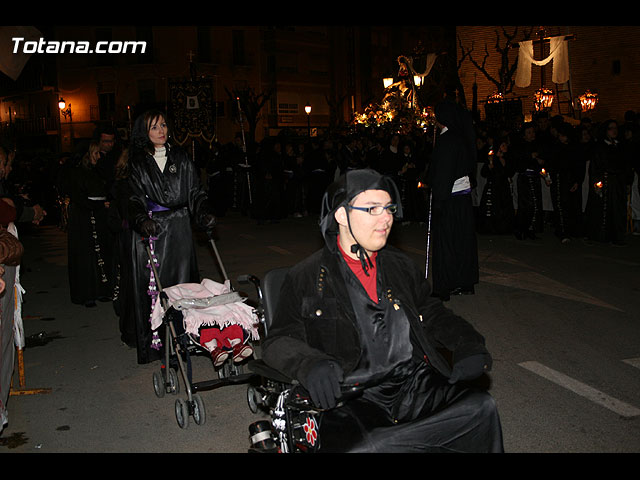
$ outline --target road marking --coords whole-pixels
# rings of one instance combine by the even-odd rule
[[[584,293],[567,285],[535,272],[524,272],[506,273],[487,268],[481,267],[480,269],[481,275],[480,280],[499,285],[531,291],[594,305],[618,311],[623,311],[616,307]]]
[[[292,252],[277,246],[268,246],[267,248],[283,255],[291,255],[292,253]]]
[[[504,255],[479,250],[478,254],[480,265],[480,281],[517,289],[525,290],[589,304],[622,312],[623,310],[569,286],[533,271],[533,267]],[[507,273],[487,267],[483,264],[491,262],[501,262],[527,269],[526,271]],[[408,252],[424,255],[425,251],[409,246],[403,246],[402,249]]]
[[[640,369],[640,357],[636,358],[633,358],[621,360],[624,362],[636,368]]]
[[[518,363],[518,365],[532,372],[598,404],[624,417],[634,417],[640,415],[640,409],[612,397],[572,378],[534,361]]]

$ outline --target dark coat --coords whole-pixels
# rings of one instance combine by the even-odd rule
[[[206,193],[200,185],[197,168],[185,151],[175,146],[168,150],[166,166],[162,173],[151,155],[142,153],[133,156],[130,162],[130,182],[129,214],[132,230],[131,250],[132,264],[133,297],[138,333],[138,363],[147,363],[160,357],[155,352],[150,351],[151,335],[149,325],[150,301],[147,293],[150,271],[147,265],[149,258],[140,233],[140,225],[148,216],[147,199],[170,210],[153,213],[153,219],[158,223],[160,231],[154,243],[155,254],[159,262],[158,271],[161,287],[165,288],[183,283],[196,283],[200,282],[197,260],[192,236],[191,217],[197,219],[210,210]]]
[[[264,343],[263,358],[267,364],[292,378],[303,380],[316,361],[329,359],[339,362],[346,375],[357,366],[361,355],[361,345],[353,309],[341,271],[342,254],[325,247],[292,268],[286,278],[269,334]],[[453,362],[474,354],[488,354],[484,344],[484,338],[467,322],[444,307],[440,300],[431,297],[430,286],[415,263],[396,248],[388,246],[378,252],[377,260],[381,301],[395,303],[405,310],[410,323],[414,360],[423,362],[427,361],[444,376],[450,376],[450,364],[439,350],[444,349],[451,351]]]

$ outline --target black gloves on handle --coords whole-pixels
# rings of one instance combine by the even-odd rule
[[[213,214],[207,213],[200,215],[200,216],[198,220],[198,225],[204,230],[212,230],[213,228],[216,224],[216,218]]]
[[[341,396],[340,384],[343,380],[343,370],[337,363],[326,360],[318,363],[310,370],[306,378],[299,381],[309,393],[314,404],[320,408],[327,409],[335,407],[337,403],[337,399]]]
[[[452,384],[461,381],[466,381],[475,379],[481,376],[485,372],[490,370],[492,365],[492,359],[490,355],[484,354],[476,354],[462,359],[454,364],[451,375],[448,382]]]
[[[141,222],[140,227],[140,231],[142,235],[146,237],[157,236],[160,230],[159,225],[153,220],[149,218]]]

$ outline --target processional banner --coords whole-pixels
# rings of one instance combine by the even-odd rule
[[[170,104],[173,123],[172,135],[175,141],[181,145],[191,138],[201,138],[210,144],[215,138],[215,119],[216,105],[213,84],[208,80],[187,80],[183,81],[172,81],[169,85]]]

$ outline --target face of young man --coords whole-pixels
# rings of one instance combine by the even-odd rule
[[[335,213],[335,218],[339,225],[340,243],[344,251],[355,259],[356,255],[352,254],[350,248],[357,241],[369,255],[385,246],[393,223],[393,216],[388,210],[384,210],[380,215],[372,215],[368,212],[350,208],[341,207]],[[391,203],[391,198],[388,192],[381,190],[367,190],[356,196],[351,203],[351,207],[361,207],[386,206]],[[352,236],[347,221],[347,214],[350,221]]]

